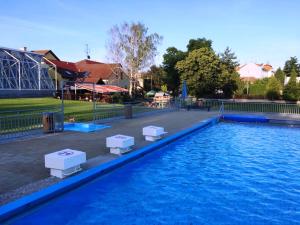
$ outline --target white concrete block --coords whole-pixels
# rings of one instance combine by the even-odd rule
[[[62,178],[71,174],[72,174],[81,170],[80,165],[81,164],[86,162],[86,153],[81,151],[69,149],[65,149],[45,155],[45,167],[51,169],[51,175],[56,176]]]
[[[106,138],[106,145],[109,149],[110,147],[110,152],[113,154],[117,154],[119,155],[132,150],[131,149],[131,148],[134,144],[134,137],[123,135],[118,134],[118,135],[113,136],[109,137]]]
[[[143,128],[143,136],[145,136],[145,140],[150,141],[154,141],[158,140],[162,138],[162,135],[166,134],[168,132],[165,132],[163,127],[152,126],[148,126]]]

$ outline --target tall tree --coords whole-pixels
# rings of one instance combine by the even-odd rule
[[[130,83],[129,92],[132,96],[132,92],[136,89],[137,83],[137,77],[138,73],[152,65],[155,57],[158,54],[157,47],[162,41],[162,37],[156,33],[148,34],[148,28],[143,24],[139,22],[135,23],[124,23],[120,26],[116,25],[112,27],[109,31],[109,39],[107,43],[108,54],[108,58],[113,61],[117,63],[121,63],[123,68],[130,78]]]
[[[285,80],[285,75],[281,68],[278,68],[275,73],[274,76],[280,83],[283,88]]]
[[[292,101],[296,101],[298,100],[300,95],[297,82],[297,74],[295,69],[292,69],[289,81],[288,82],[285,86],[283,90],[283,98],[286,100]]]
[[[242,78],[241,80],[239,76],[238,79],[236,81],[237,88],[234,93],[236,97],[239,97],[245,95],[243,94],[247,94],[246,93],[247,82],[242,80]]]
[[[214,95],[219,88],[219,82],[217,78],[220,71],[219,64],[220,66],[220,61],[218,57],[212,49],[208,48],[201,48],[189,52],[188,56],[184,60],[177,62],[176,68],[180,71],[182,80],[186,80],[187,85],[189,89],[190,94],[199,97],[206,96],[210,96]]]
[[[204,38],[199,38],[197,39],[190,39],[188,44],[187,47],[188,52],[190,52],[197,49],[203,48],[207,48],[212,49],[212,41],[208,39]]]
[[[164,82],[166,83],[169,91],[171,91],[173,96],[178,96],[180,83],[180,76],[179,71],[175,67],[177,63],[178,62],[182,60],[186,57],[186,53],[175,48],[176,47],[171,47],[166,50],[166,52],[163,56],[163,61],[162,66],[165,72]]]
[[[236,71],[236,67],[240,65],[235,54],[229,47],[227,47],[224,52],[219,55],[220,59],[220,63],[221,73],[220,77],[221,81],[221,88],[220,88],[223,92],[223,96],[226,98],[230,98],[233,94],[235,90],[239,88],[238,84],[240,83],[240,79],[239,75]]]
[[[230,98],[232,97],[234,93],[239,87],[238,85],[240,81],[240,77],[238,73],[234,71],[228,70],[224,65],[220,64],[221,73],[219,74],[218,79],[218,84],[219,90],[222,90],[222,96],[225,98]]]
[[[289,77],[291,76],[291,73],[293,69],[294,69],[298,77],[300,74],[300,64],[299,66],[297,57],[291,57],[290,59],[285,62],[285,65],[283,70],[286,76]]]
[[[239,61],[238,63],[237,57],[233,51],[228,47],[227,47],[224,52],[220,54],[220,59],[222,64],[227,67],[228,72],[232,73],[236,71],[236,67],[239,66]]]
[[[266,97],[271,100],[274,100],[279,99],[280,95],[280,91],[282,87],[280,81],[274,76],[273,76],[269,78],[268,81],[266,88]]]
[[[159,67],[155,65],[152,65],[149,70],[145,73],[143,74],[143,78],[146,80],[148,80],[147,85],[145,83],[144,88],[146,91],[155,90],[159,90],[162,84],[163,80],[163,79],[165,75],[164,71],[162,67]]]

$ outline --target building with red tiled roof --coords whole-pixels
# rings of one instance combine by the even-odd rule
[[[58,74],[59,74],[61,78],[66,80],[69,81],[78,81],[78,80],[82,81],[88,76],[89,72],[87,71],[81,71],[77,68],[75,63],[63,61],[55,60],[49,60],[49,62],[45,62],[52,65],[54,64],[56,66]]]
[[[44,55],[45,58],[51,60],[60,60],[54,53],[52,50],[33,50],[35,51],[30,51],[32,52]]]
[[[84,82],[90,82],[98,84],[104,84],[115,85],[120,87],[127,88],[129,87],[129,79],[122,69],[122,66],[119,64],[111,64],[103,63],[86,59],[75,63],[78,70],[81,71],[88,71],[89,75],[84,79]]]
[[[43,54],[45,59],[45,63],[49,65],[49,73],[54,81],[55,79],[57,83],[57,87],[60,87],[61,80],[67,81],[88,82],[92,83],[101,84],[115,85],[124,88],[129,88],[129,77],[123,72],[121,64],[112,64],[104,63],[86,59],[79,61],[75,63],[60,60],[51,50],[34,50],[35,53]]]

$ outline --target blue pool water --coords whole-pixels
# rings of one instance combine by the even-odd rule
[[[292,128],[246,124],[220,123],[211,127],[206,128],[167,146],[140,159],[95,180],[75,190],[57,198],[27,214],[13,221],[12,224],[66,224],[70,225],[85,224],[285,224],[300,224],[300,129]]]
[[[64,126],[64,130],[66,131],[70,131],[87,132],[91,132],[100,130],[111,127],[109,126],[100,124],[86,123],[65,123]]]

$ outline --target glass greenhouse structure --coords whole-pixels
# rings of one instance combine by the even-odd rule
[[[19,50],[0,47],[0,91],[3,90],[54,90],[54,83],[52,79],[48,73],[48,65],[43,62],[43,55],[31,52]]]

